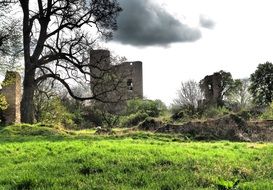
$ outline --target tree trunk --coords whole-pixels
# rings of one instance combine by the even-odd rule
[[[23,85],[23,94],[21,104],[21,122],[26,123],[30,123],[30,124],[34,123],[34,99],[35,83],[34,78],[35,80],[35,70],[28,71],[30,72],[25,71],[25,73]]]

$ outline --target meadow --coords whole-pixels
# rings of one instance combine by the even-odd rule
[[[58,132],[46,127],[33,127],[28,131],[21,134],[23,128],[6,127],[0,131],[0,189],[108,189],[157,189],[161,190],[182,189],[216,189],[220,190],[233,189],[248,190],[253,189],[262,190],[273,189],[273,143],[244,143],[223,141],[201,142],[193,141],[178,136],[148,133],[137,131],[126,132],[115,135],[94,135],[94,131],[72,132],[68,133]]]

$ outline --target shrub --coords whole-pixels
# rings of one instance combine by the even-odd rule
[[[47,105],[42,111],[38,121],[39,122],[50,124],[62,125],[65,127],[71,128],[75,127],[74,121],[73,121],[75,116],[67,110],[67,109],[62,102],[59,97],[55,97],[53,98],[48,100]]]
[[[173,119],[171,120],[180,121],[187,121],[198,117],[198,112],[194,107],[190,106],[185,106],[181,107],[173,106],[171,109],[172,114],[171,118]]]
[[[238,116],[244,119],[245,120],[250,120],[250,119],[252,116],[251,112],[247,110],[243,110],[239,112],[238,111],[237,116]]]
[[[143,121],[150,116],[146,113],[138,112],[137,113],[131,114],[128,116],[123,116],[121,120],[121,126],[124,127],[130,127],[138,125],[139,123]]]
[[[30,136],[48,136],[61,135],[65,135],[67,134],[63,131],[56,129],[55,129],[51,126],[47,125],[35,124],[36,125],[26,124],[14,124],[16,125],[11,125],[6,127],[1,130],[0,129],[0,134],[7,135],[11,135]]]
[[[5,119],[3,115],[3,111],[7,109],[8,108],[8,104],[6,100],[6,97],[0,93],[0,122],[2,125],[5,121]]]
[[[83,108],[82,117],[84,122],[81,123],[82,127],[85,128],[100,126],[104,125],[103,124],[103,119],[101,114],[99,110],[95,109],[94,109],[90,106],[88,106]]]
[[[273,120],[273,102],[266,108],[265,112],[262,113],[260,117],[260,119],[271,120]]]
[[[0,94],[0,110],[2,111],[7,109],[8,108],[8,104],[6,100],[6,97],[2,94]]]
[[[223,116],[229,114],[230,112],[227,108],[223,107],[216,107],[212,106],[214,107],[210,107],[204,110],[202,114],[203,117],[206,118],[215,118]]]
[[[125,115],[135,114],[139,112],[142,113],[146,113],[148,116],[153,117],[157,117],[162,113],[167,110],[167,109],[163,102],[159,100],[146,100],[138,99],[135,99],[127,101],[127,106],[126,110]]]

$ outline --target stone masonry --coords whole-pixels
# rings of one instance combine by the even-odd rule
[[[20,111],[21,91],[21,78],[19,73],[11,71],[7,71],[4,81],[2,83],[2,88],[0,92],[5,96],[8,104],[8,108],[5,110],[4,110],[3,114],[5,121],[6,124],[9,124],[20,123],[21,119]]]
[[[142,66],[142,62],[138,61],[130,62],[124,62],[120,64],[116,65],[112,65],[110,57],[110,52],[107,50],[92,50],[90,53],[90,61],[91,83],[91,89],[94,94],[100,99],[107,102],[113,102],[108,109],[115,112],[121,112],[125,104],[126,100],[137,98],[143,98],[143,81]]]
[[[223,79],[221,74],[219,73],[214,73],[213,75],[209,75],[204,78],[201,82],[201,84],[200,86],[202,90],[204,93],[205,99],[203,103],[205,103],[205,105],[216,105],[218,106],[222,104],[222,94],[223,88],[222,81]]]

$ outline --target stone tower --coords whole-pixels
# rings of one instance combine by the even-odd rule
[[[126,84],[124,84],[128,87],[123,91],[124,95],[127,99],[140,98],[142,99],[143,97],[143,81],[142,66],[142,62],[138,61],[133,61],[135,62],[124,62],[118,65],[114,66],[116,69],[118,74],[119,73],[128,73],[124,75],[124,79],[123,79]]]
[[[91,76],[94,76],[94,78],[98,77],[102,74],[104,70],[108,70],[110,67],[110,51],[106,50],[91,50],[90,57],[90,66]]]
[[[5,119],[5,123],[8,124],[20,123],[21,119],[20,111],[21,91],[21,78],[19,73],[11,71],[7,71],[4,81],[2,83],[2,88],[1,92],[6,98],[8,104],[8,108],[3,113],[3,115]]]
[[[91,89],[94,94],[99,94],[104,91],[107,91],[107,89],[112,89],[116,85],[115,91],[111,90],[107,93],[97,97],[109,102],[116,102],[109,105],[109,110],[117,113],[122,111],[126,104],[126,100],[137,98],[143,98],[143,81],[142,66],[142,62],[138,61],[130,62],[125,62],[116,65],[112,65],[110,59],[110,52],[107,50],[92,50],[90,53],[90,61],[91,83]],[[118,86],[115,80],[118,81]],[[113,76],[111,77],[105,77],[107,76]]]

